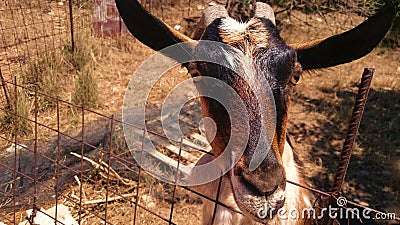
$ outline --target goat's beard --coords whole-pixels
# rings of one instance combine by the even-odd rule
[[[269,220],[273,220],[276,216],[279,209],[283,207],[285,200],[286,193],[285,190],[285,184],[280,185],[273,193],[267,196],[259,192],[248,184],[246,182],[242,177],[234,174],[232,169],[229,174],[232,185],[235,200],[239,208],[245,216],[257,222],[264,223]]]

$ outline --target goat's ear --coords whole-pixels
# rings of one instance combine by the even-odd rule
[[[154,50],[158,51],[175,44],[179,43],[192,41],[190,38],[172,28],[157,18],[152,15],[143,8],[137,0],[115,0],[119,13],[128,29],[132,34],[135,37],[141,42]],[[193,47],[193,43],[179,46],[184,49],[178,53],[172,52],[162,52],[166,55],[179,61],[180,58],[185,59],[190,55],[191,50]]]
[[[330,37],[299,44],[289,45],[297,51],[298,59],[304,70],[309,70],[314,69],[325,68],[341,64],[347,63],[362,57],[369,53],[384,37],[391,25],[395,15],[395,11],[394,7],[388,7],[387,9],[375,15],[356,27],[344,33]]]

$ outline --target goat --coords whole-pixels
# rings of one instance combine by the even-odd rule
[[[216,5],[205,10],[199,28],[195,33],[202,40],[213,41],[231,46],[235,49],[234,53],[224,56],[239,68],[239,73],[214,64],[195,61],[183,64],[194,78],[210,77],[215,78],[229,85],[239,96],[249,114],[249,133],[238,133],[230,128],[233,122],[242,118],[231,118],[227,111],[216,100],[205,97],[200,98],[203,117],[213,118],[216,125],[215,137],[211,141],[213,156],[205,155],[196,164],[202,165],[212,161],[225,151],[231,135],[235,138],[246,138],[247,142],[243,153],[231,170],[224,174],[221,181],[217,180],[195,186],[195,190],[212,199],[216,199],[216,193],[220,184],[219,202],[223,203],[214,210],[214,203],[205,199],[203,209],[203,224],[303,224],[312,224],[312,219],[300,218],[293,220],[283,220],[277,214],[277,210],[303,209],[312,207],[313,195],[298,187],[287,183],[288,180],[302,184],[302,176],[296,165],[292,148],[286,139],[286,126],[288,118],[289,97],[292,90],[297,84],[303,71],[325,68],[350,62],[366,55],[377,45],[387,32],[394,18],[395,10],[390,7],[383,12],[378,13],[353,29],[338,35],[302,43],[289,45],[284,42],[276,27],[273,9],[265,3],[257,2],[253,19],[243,23],[230,18],[224,7]],[[131,33],[144,44],[157,51],[178,43],[188,42],[180,55],[166,55],[179,61],[185,54],[222,54],[216,51],[205,52],[201,41],[197,42],[173,29],[149,13],[135,0],[116,0],[117,7],[124,22]],[[265,108],[258,100],[269,88],[272,92],[276,115],[271,142],[264,141],[270,137],[268,133],[262,132],[261,127],[271,125],[272,119],[265,115],[260,115]],[[256,168],[250,168],[257,147],[263,149],[265,157],[261,159]],[[215,87],[208,83],[196,85],[200,92]],[[258,216],[260,207],[272,216],[262,217]],[[246,73],[248,80],[243,80],[241,72]],[[205,174],[192,174],[192,178],[203,176]],[[243,55],[251,60],[242,60]],[[206,133],[211,132],[206,126]],[[231,101],[233,107],[237,102]]]

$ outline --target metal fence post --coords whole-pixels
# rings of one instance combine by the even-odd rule
[[[73,17],[72,0],[68,0],[69,6],[69,11],[70,27],[71,43],[71,49],[73,53],[75,49],[74,32]]]
[[[5,107],[9,110],[11,109],[11,105],[9,95],[8,97],[8,92],[6,87],[6,83],[4,77],[3,78],[1,67],[0,69],[0,80],[3,88],[4,94],[6,101],[7,107]]]

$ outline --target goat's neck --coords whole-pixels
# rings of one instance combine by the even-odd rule
[[[302,210],[306,208],[312,208],[313,197],[311,193],[304,189],[298,186],[288,183],[287,182],[286,191],[287,192],[286,199],[285,209],[288,210],[296,209],[301,214]],[[300,175],[298,167],[294,159],[294,154],[292,149],[288,142],[286,142],[284,152],[282,156],[283,161],[286,173],[287,180],[291,181],[298,184],[304,183],[303,180],[305,179]],[[290,224],[297,224],[295,223],[287,223]],[[301,222],[304,223],[304,221]]]

